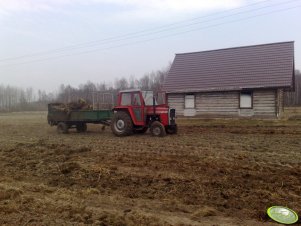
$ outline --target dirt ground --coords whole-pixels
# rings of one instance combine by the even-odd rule
[[[149,133],[122,138],[115,137],[108,128],[102,132],[100,125],[89,125],[87,133],[80,134],[73,131],[65,135],[57,135],[54,127],[50,127],[46,122],[46,113],[16,113],[0,115],[0,225],[119,225],[229,225],[279,225],[269,220],[265,213],[267,208],[273,205],[289,206],[301,215],[301,121],[212,120],[179,120],[179,134],[160,138],[152,138]]]

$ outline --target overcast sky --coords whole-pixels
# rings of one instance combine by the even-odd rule
[[[0,0],[0,84],[55,91],[61,83],[76,86],[87,81],[113,83],[116,78],[134,76],[139,78],[145,73],[164,68],[173,60],[175,53],[191,52],[248,45],[287,41],[295,41],[295,67],[301,69],[301,32],[300,28],[301,14],[301,0],[286,1],[282,0],[217,0],[213,1],[203,0]]]

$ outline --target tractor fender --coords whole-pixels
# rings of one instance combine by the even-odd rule
[[[134,115],[133,110],[132,112],[129,108],[125,107],[116,107],[112,109],[112,110],[114,114],[118,112],[118,111],[122,111],[127,113],[127,115],[128,113],[134,125],[133,117],[134,119]]]

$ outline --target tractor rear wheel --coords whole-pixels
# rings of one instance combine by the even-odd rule
[[[57,128],[57,132],[60,134],[64,134],[68,133],[68,125],[66,123],[62,122],[60,122],[59,124],[58,122]]]
[[[133,124],[131,118],[127,112],[121,111],[119,111],[113,115],[111,125],[111,129],[113,133],[117,136],[127,136],[132,134],[133,132]]]
[[[78,133],[85,132],[87,131],[87,127],[86,123],[81,123],[76,125],[76,129]]]
[[[150,129],[150,131],[153,136],[162,137],[166,135],[166,132],[164,127],[163,124],[158,121],[156,121],[152,123]]]

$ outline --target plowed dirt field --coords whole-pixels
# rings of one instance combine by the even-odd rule
[[[46,121],[46,113],[16,113],[12,114],[0,114],[0,225],[131,225],[278,225],[267,218],[265,212],[268,206],[276,205],[289,206],[301,215],[301,121],[214,120],[179,120],[179,134],[158,138],[151,137],[149,133],[121,138],[115,137],[108,128],[102,131],[100,125],[88,125],[88,133],[78,133],[72,131],[68,134],[58,135],[54,127],[50,127]]]

